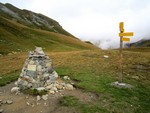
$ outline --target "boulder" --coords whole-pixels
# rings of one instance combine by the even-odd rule
[[[18,87],[14,87],[11,89],[11,93],[18,93],[20,90],[20,88]]]
[[[7,100],[6,103],[8,104],[12,104],[14,102],[11,100]]]
[[[66,84],[65,87],[65,89],[69,90],[73,90],[73,86],[70,84]]]
[[[51,94],[55,94],[55,91],[50,90],[49,93]]]
[[[47,95],[42,95],[42,99],[45,100],[49,99],[48,98],[48,95],[46,94]]]

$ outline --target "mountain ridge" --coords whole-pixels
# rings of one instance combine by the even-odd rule
[[[18,16],[18,14],[21,15],[21,14],[15,11],[12,11],[11,9],[2,4],[0,4],[0,15],[2,15],[2,16],[0,16],[0,54],[8,54],[9,53],[28,51],[35,48],[35,46],[39,46],[45,48],[45,51],[72,51],[73,50],[97,49],[97,47],[93,45],[84,42],[75,37],[68,32],[65,31],[59,24],[57,21],[51,19],[50,20],[45,20],[45,18],[49,18],[45,16],[41,16],[40,18],[42,18],[43,17],[43,19],[41,19],[43,23],[41,23],[41,25],[44,25],[39,27],[36,22],[40,22],[40,20],[36,20],[35,18],[31,18],[32,16],[31,17],[28,17],[28,20],[30,18],[31,25],[30,23],[25,21],[26,22],[22,21],[22,19],[17,19],[25,16],[22,14],[22,16],[16,17],[16,15]],[[49,29],[48,27],[46,27],[48,25],[52,26],[52,25],[55,26],[52,29]],[[28,12],[28,10],[24,10],[24,12],[23,13],[27,14],[32,12]],[[7,12],[14,13],[15,16],[12,16],[12,14],[8,14]],[[8,6],[16,10],[18,10],[17,8],[11,7],[11,5]],[[51,21],[51,25],[48,23],[47,25],[45,23],[47,23],[48,21]],[[39,16],[39,14],[35,13],[33,11],[32,14],[37,14]],[[34,22],[34,19],[35,19],[36,22]],[[22,12],[22,10],[19,10],[20,11]],[[27,11],[28,13],[25,12],[25,11]],[[4,12],[3,10],[5,10]],[[41,13],[40,15],[42,15]]]
[[[138,41],[137,42],[129,43],[125,45],[127,48],[132,47],[150,47],[150,39],[142,39]]]
[[[73,36],[74,38],[74,36],[62,28],[62,26],[56,21],[42,14],[33,12],[28,10],[24,9],[23,10],[16,7],[8,3],[4,4],[0,3],[0,8],[1,12],[0,12],[2,16],[8,18],[13,19],[13,21],[17,21],[18,23],[22,23],[26,25],[27,26],[34,28],[39,28],[41,29],[50,31],[54,32],[58,33],[56,32],[69,36]]]

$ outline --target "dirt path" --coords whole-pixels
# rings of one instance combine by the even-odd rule
[[[10,92],[11,88],[15,86],[14,83],[12,83],[0,88],[0,100],[4,101],[5,100],[12,100],[13,102],[14,103],[7,105],[9,104],[2,104],[0,107],[0,108],[4,110],[3,113],[78,113],[80,112],[74,109],[75,108],[68,107],[64,107],[59,104],[59,101],[61,97],[67,95],[71,95],[77,97],[80,101],[85,102],[89,102],[94,100],[94,95],[93,95],[90,93],[86,93],[78,89],[75,89],[72,91],[65,90],[60,93],[59,92],[54,94],[48,94],[48,100],[42,100],[37,101],[37,97],[36,96],[32,96],[24,94],[21,93],[17,95],[13,94]]]

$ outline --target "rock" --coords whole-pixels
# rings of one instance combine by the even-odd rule
[[[71,79],[67,76],[64,76],[63,79],[65,80],[69,80]]]
[[[39,88],[35,88],[40,92],[44,90],[46,90],[45,87],[37,87]]]
[[[104,58],[109,58],[109,56],[105,55],[104,54]]]
[[[1,108],[0,109],[0,113],[3,113],[4,110]]]
[[[50,93],[53,94],[57,92],[59,91],[57,90],[62,90],[66,88],[66,89],[71,90],[73,90],[73,86],[70,84],[62,83],[62,82],[61,78],[60,78],[55,70],[54,70],[52,61],[43,51],[41,47],[35,47],[37,48],[33,51],[29,52],[29,56],[26,60],[23,67],[20,75],[17,82],[14,84],[18,86],[19,87],[13,88],[12,88],[11,92],[16,92],[20,90],[22,90],[26,88],[31,88],[36,89],[40,92],[44,90],[50,90],[49,94]],[[64,80],[69,80],[71,79],[67,76],[64,76]],[[37,96],[37,101],[41,99],[39,98],[41,97]]]
[[[57,91],[57,88],[56,87],[52,87],[51,90],[52,91]]]
[[[42,99],[45,100],[49,99],[48,98],[48,95],[46,94],[47,95],[42,95]]]
[[[63,86],[62,85],[58,85],[56,86],[58,90],[62,90],[63,88]]]
[[[65,89],[69,90],[73,90],[73,86],[70,84],[66,84]]]
[[[31,104],[28,102],[25,103],[29,106]]]
[[[8,104],[12,104],[14,102],[11,100],[7,100],[6,103]]]
[[[45,89],[50,90],[53,86],[53,84],[51,84],[45,87],[47,88]]]
[[[32,88],[33,85],[30,83],[28,83],[27,87],[30,88]]]
[[[3,78],[1,77],[0,77],[1,80]]]
[[[11,93],[18,93],[20,89],[19,87],[14,87],[11,89]]]
[[[49,93],[51,94],[55,94],[55,91],[50,90]]]
[[[6,104],[7,102],[8,101],[4,100],[3,99],[2,104]]]
[[[55,78],[58,78],[58,75],[56,71],[53,71],[53,74]]]
[[[37,101],[41,100],[41,98],[38,94],[37,99]]]
[[[117,81],[112,83],[111,82],[111,86],[114,86],[120,88],[133,88],[133,86],[129,84],[123,83],[121,83]]]

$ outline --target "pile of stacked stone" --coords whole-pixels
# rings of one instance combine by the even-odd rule
[[[35,51],[29,52],[29,56],[26,60],[23,67],[22,71],[19,77],[17,82],[15,83],[18,87],[18,88],[16,87],[12,88],[12,92],[18,90],[23,90],[27,88],[33,88],[39,90],[48,90],[49,92],[54,94],[54,93],[64,89],[73,90],[73,86],[71,84],[67,84],[61,80],[61,79],[58,75],[56,71],[54,70],[53,66],[52,61],[43,51],[41,47],[36,47]]]

